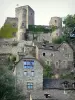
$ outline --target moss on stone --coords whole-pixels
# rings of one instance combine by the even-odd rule
[[[11,24],[3,24],[5,25],[1,27],[0,32],[0,38],[12,38],[16,35],[17,29],[18,28],[16,28]]]

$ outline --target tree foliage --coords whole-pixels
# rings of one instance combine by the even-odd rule
[[[17,88],[15,92],[15,77],[12,75],[12,71],[10,71],[9,72],[8,67],[4,66],[0,66],[0,100],[25,100],[25,96],[21,94],[23,93],[21,93],[22,91]]]
[[[16,56],[11,54],[11,56],[10,54],[7,58],[7,62],[10,70],[13,70],[15,66],[16,58]]]
[[[52,78],[53,74],[52,68],[51,65],[49,65],[45,64],[44,67],[43,71],[44,77],[45,78]]]
[[[69,42],[71,41],[72,42],[73,41],[74,43],[75,39],[75,38],[71,38],[70,35],[71,34],[73,34],[73,32],[75,29],[75,15],[66,15],[68,16],[64,19],[63,23],[65,26],[63,28],[63,33],[66,34],[66,37]],[[75,34],[75,33],[74,32],[74,34]]]
[[[65,26],[64,25],[62,29],[63,31],[63,35],[62,36],[55,39],[53,39],[53,43],[59,43],[59,44],[63,42],[63,41],[70,42],[74,42],[75,40],[75,38],[71,38],[70,35],[73,31],[75,28],[75,15],[67,15],[64,20],[63,23]]]
[[[72,29],[75,27],[75,15],[66,15],[68,16],[64,19],[63,24],[65,24],[65,27]]]
[[[69,39],[66,34],[63,35],[57,38],[53,39],[52,40],[53,43],[60,44],[65,41],[68,42]]]

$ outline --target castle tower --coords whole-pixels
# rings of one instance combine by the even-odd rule
[[[32,8],[30,6],[26,5],[26,6],[17,7],[15,10],[16,16],[18,19],[18,27],[17,38],[18,42],[20,40],[24,40],[25,39],[24,36],[25,38],[26,29],[28,29],[28,25],[34,25],[34,12]]]
[[[52,17],[49,23],[49,26],[53,26],[52,25],[57,27],[57,28],[53,33],[52,31],[51,37],[52,35],[52,39],[57,38],[62,35],[62,18],[58,17]]]
[[[17,39],[18,41],[26,39],[23,37],[25,36],[26,28],[26,13],[27,13],[26,9],[22,8],[18,10],[18,26]]]
[[[51,26],[53,25],[59,27],[57,28],[62,28],[62,18],[58,17],[51,17],[51,19],[49,23],[50,27]]]
[[[26,21],[26,29],[28,29],[28,25],[34,25],[34,11],[30,6],[26,5],[26,6],[17,7],[15,10],[16,16],[18,18],[20,12],[21,11],[19,10],[24,8],[26,11],[26,17],[25,15]]]
[[[26,27],[28,30],[28,25],[34,25],[34,11],[30,6],[26,5],[25,8],[27,10],[26,19]]]

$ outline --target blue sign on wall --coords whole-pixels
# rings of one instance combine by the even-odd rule
[[[24,68],[33,68],[34,64],[34,60],[25,60],[23,61],[24,65]]]

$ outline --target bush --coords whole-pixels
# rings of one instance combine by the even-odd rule
[[[46,78],[52,78],[53,74],[51,66],[45,64],[44,67],[43,74],[45,79]]]

